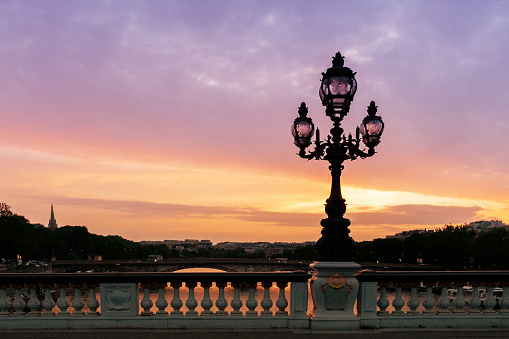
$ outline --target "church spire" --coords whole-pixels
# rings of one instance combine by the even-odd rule
[[[55,217],[54,216],[53,204],[51,204],[51,215],[48,226],[49,229],[56,229],[58,227],[56,221]]]

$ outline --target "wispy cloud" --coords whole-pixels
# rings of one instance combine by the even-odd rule
[[[266,211],[255,208],[249,208],[217,206],[202,206],[179,204],[138,201],[109,200],[65,197],[61,196],[45,196],[44,200],[63,206],[80,206],[86,209],[96,208],[124,213],[132,217],[148,218],[170,218],[174,219],[187,218],[212,218],[221,217],[227,219],[235,219],[252,222],[280,226],[316,227],[321,218],[326,218],[324,214],[314,213],[282,212]],[[482,209],[477,207],[420,205],[398,205],[386,207],[382,210],[348,213],[344,216],[361,225],[441,225],[449,223],[461,223],[473,219]]]

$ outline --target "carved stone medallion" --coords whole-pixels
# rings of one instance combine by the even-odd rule
[[[330,286],[332,288],[337,289],[341,288],[346,285],[349,287],[349,292],[350,294],[353,290],[354,286],[349,284],[347,284],[347,278],[342,276],[338,273],[334,273],[329,276],[330,277],[325,277],[326,283],[326,285]],[[321,285],[320,288],[323,293],[323,289],[324,285]]]

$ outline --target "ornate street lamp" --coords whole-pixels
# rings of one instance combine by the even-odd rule
[[[349,68],[344,66],[344,56],[343,58],[339,52],[333,58],[332,67],[327,70],[326,73],[322,73],[323,78],[322,79],[319,93],[322,103],[326,108],[326,114],[333,119],[337,118],[341,121],[348,112],[352,101],[357,89],[357,83],[355,79],[355,73]]]
[[[344,57],[338,52],[333,59],[332,67],[328,69],[326,73],[322,73],[323,77],[319,91],[320,97],[326,113],[332,120],[333,126],[326,140],[320,140],[320,134],[318,129],[316,130],[315,147],[313,151],[306,153],[306,149],[311,143],[314,132],[314,125],[311,119],[307,117],[308,109],[303,101],[299,109],[299,116],[292,125],[292,134],[295,140],[295,145],[300,148],[298,155],[304,159],[327,160],[330,164],[329,168],[332,176],[332,184],[330,196],[326,201],[325,210],[327,217],[320,222],[323,227],[321,232],[322,236],[316,243],[317,261],[353,261],[353,241],[349,234],[350,221],[343,217],[346,210],[346,205],[341,193],[340,180],[344,161],[373,156],[375,152],[374,148],[379,144],[384,127],[381,117],[377,116],[377,107],[373,100],[368,107],[368,114],[356,130],[355,138],[350,134],[345,136],[341,127],[341,121],[348,113],[357,88],[355,74],[350,68],[344,67]],[[367,150],[363,149],[361,141],[366,145]]]

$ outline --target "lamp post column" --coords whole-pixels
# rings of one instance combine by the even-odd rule
[[[353,240],[349,235],[350,231],[348,228],[350,221],[343,217],[346,211],[346,204],[341,192],[341,175],[344,167],[343,162],[349,158],[347,154],[347,147],[340,144],[341,137],[343,133],[339,121],[335,121],[335,126],[331,129],[332,141],[332,145],[328,148],[324,159],[329,161],[332,180],[330,196],[326,201],[325,210],[327,218],[321,220],[321,225],[323,228],[321,232],[322,236],[316,243],[317,260],[324,261],[353,261]]]

